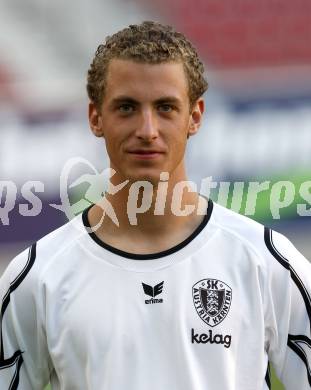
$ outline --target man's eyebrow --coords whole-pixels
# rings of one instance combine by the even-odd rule
[[[155,103],[159,104],[164,103],[168,103],[181,104],[181,100],[179,98],[172,96],[165,96],[163,97],[162,97],[156,100]]]
[[[122,95],[123,96],[119,96],[113,99],[112,98],[111,104],[114,105],[120,103],[125,103],[123,102],[129,103],[138,104],[140,103],[136,100],[128,96]]]
[[[111,105],[116,105],[122,103],[129,103],[138,105],[140,102],[129,96],[123,95],[115,97],[111,102]],[[177,104],[181,104],[181,100],[179,98],[172,96],[164,96],[160,98],[155,100],[154,102],[155,104],[172,103]]]

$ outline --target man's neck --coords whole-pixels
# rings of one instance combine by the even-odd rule
[[[180,194],[174,188],[176,183],[169,182],[166,190],[158,187],[151,193],[145,190],[144,194],[140,193],[135,199],[129,188],[123,189],[114,195],[107,193],[104,200],[109,202],[117,220],[117,225],[109,216],[107,212],[103,219],[103,208],[98,205],[91,208],[88,216],[91,227],[97,225],[102,221],[95,234],[103,241],[122,250],[138,253],[145,253],[158,252],[167,249],[181,242],[189,236],[201,223],[207,208],[207,200],[199,195],[198,193],[185,190]]]

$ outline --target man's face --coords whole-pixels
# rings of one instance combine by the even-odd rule
[[[109,66],[104,100],[99,114],[91,102],[89,112],[90,125],[95,135],[104,137],[111,167],[116,170],[119,179],[142,180],[147,180],[153,182],[159,181],[160,172],[169,172],[170,176],[175,175],[178,180],[184,180],[184,156],[187,139],[187,134],[192,135],[198,130],[203,110],[203,99],[199,100],[191,112],[189,107],[188,86],[183,64],[175,62],[156,64],[138,63],[130,60],[112,59]]]

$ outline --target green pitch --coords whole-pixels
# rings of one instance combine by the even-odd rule
[[[272,390],[284,390],[284,387],[278,379],[275,374],[273,368],[272,371]]]

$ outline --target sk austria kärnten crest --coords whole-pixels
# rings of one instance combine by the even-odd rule
[[[232,289],[225,283],[219,280],[215,279],[202,279],[193,286],[192,290],[194,305],[197,312],[200,318],[207,324],[213,327],[217,325],[224,320],[227,315],[229,311],[232,299]]]

